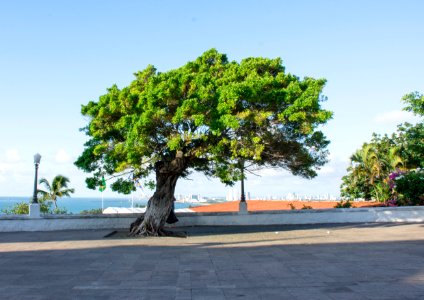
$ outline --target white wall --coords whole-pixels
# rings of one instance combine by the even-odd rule
[[[250,212],[246,214],[232,213],[183,213],[177,214],[180,221],[174,225],[175,227],[190,226],[222,226],[241,225],[314,224],[349,223],[401,222],[424,222],[424,207],[383,207],[379,208],[357,208],[343,209],[272,211]],[[128,229],[131,223],[135,220],[138,215],[132,214],[122,214],[120,215],[95,215],[91,216],[83,215],[49,215],[38,218],[32,218],[28,216],[0,216],[0,232],[35,231],[71,230],[94,229]]]

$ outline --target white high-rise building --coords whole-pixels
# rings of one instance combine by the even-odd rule
[[[231,188],[227,190],[226,201],[233,201],[234,199],[234,190],[235,189]]]
[[[235,201],[240,200],[240,193],[238,189],[236,188],[232,188],[227,190],[226,201]]]

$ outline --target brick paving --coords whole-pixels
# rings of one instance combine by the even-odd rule
[[[424,299],[424,224],[357,224],[351,225],[208,227],[181,228],[188,233],[188,238],[126,238],[123,231],[106,238],[109,230],[0,233],[0,299],[225,299],[333,299]]]

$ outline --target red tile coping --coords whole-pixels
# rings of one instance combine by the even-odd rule
[[[314,209],[325,209],[334,208],[338,202],[336,201],[306,201],[274,200],[247,200],[248,211],[275,210],[290,210],[292,209],[290,205],[291,204],[297,209],[301,209],[305,206],[311,207]],[[229,201],[231,202],[226,202],[207,205],[189,208],[196,212],[235,212],[239,210],[239,201]],[[383,206],[378,202],[369,201],[365,202],[354,202],[352,207],[368,207]]]

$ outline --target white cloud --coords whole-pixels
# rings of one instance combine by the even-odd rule
[[[380,113],[376,115],[373,119],[374,122],[380,124],[398,124],[404,122],[409,122],[414,123],[417,119],[418,118],[411,113],[406,111],[396,110],[392,111]]]
[[[321,169],[316,172],[321,175],[331,174],[335,172],[335,168],[326,165],[326,166],[321,167]]]
[[[61,149],[56,153],[55,158],[56,162],[59,163],[69,163],[71,161],[71,157],[70,156],[65,150]]]
[[[18,150],[14,149],[7,149],[4,153],[5,155],[0,157],[0,182],[8,182],[22,175],[25,168],[25,165]]]
[[[33,175],[33,165],[25,163],[20,154],[16,149],[9,149],[4,152],[5,155],[0,156],[0,181],[2,184],[0,188],[0,193],[3,195],[13,195],[16,193],[12,190],[23,191],[27,186],[31,187],[31,178]]]
[[[18,151],[19,150],[13,149],[8,149],[6,152],[6,162],[13,163],[19,162],[21,159],[21,157]]]
[[[268,177],[269,176],[276,176],[281,174],[281,170],[280,170],[269,168],[265,169],[262,169],[254,173],[260,176]]]

